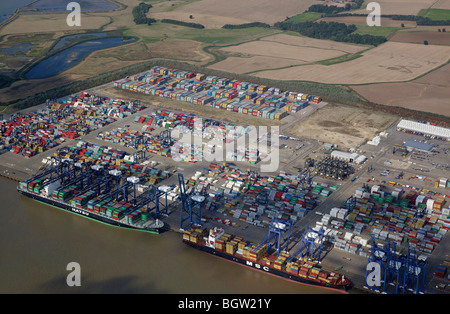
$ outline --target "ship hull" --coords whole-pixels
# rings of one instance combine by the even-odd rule
[[[302,277],[287,273],[283,271],[279,270],[244,259],[237,256],[228,254],[214,249],[209,247],[197,244],[187,240],[183,240],[184,243],[194,248],[204,252],[235,263],[249,268],[287,280],[304,285],[315,286],[319,287],[334,290],[343,293],[347,293],[347,290],[351,287],[348,285],[334,285],[311,280]]]
[[[98,214],[85,210],[85,209],[73,207],[67,203],[54,200],[41,195],[18,189],[18,192],[28,197],[37,201],[57,208],[74,214],[100,222],[113,226],[123,228],[147,232],[155,234],[159,234],[167,230],[167,226],[165,224],[161,227],[155,228],[146,228],[135,226],[120,222]]]

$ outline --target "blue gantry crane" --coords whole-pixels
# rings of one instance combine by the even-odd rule
[[[131,202],[134,205],[128,209],[123,215],[126,215],[140,209],[145,206],[147,207],[146,212],[150,213],[151,211],[155,210],[155,217],[159,217],[160,212],[159,207],[160,203],[159,202],[160,197],[163,195],[163,192],[159,190],[155,185],[150,185],[144,192],[137,196],[135,196]],[[133,180],[127,181],[134,185]]]
[[[408,246],[408,251],[407,255],[399,256],[396,247],[396,243],[392,241],[388,241],[387,248],[383,249],[380,245],[376,243],[374,234],[372,236],[372,249],[368,261],[366,269],[366,278],[365,287],[378,292],[383,288],[383,293],[400,293],[400,288],[403,294],[409,291],[418,294],[424,292],[426,262],[417,260],[415,247],[411,245]],[[389,292],[388,285],[393,285],[395,288],[394,292]],[[384,275],[382,279],[382,272]]]
[[[323,239],[324,235],[323,230],[315,230],[308,226],[307,226],[300,241],[300,244],[298,248],[287,260],[287,262],[291,262],[293,258],[298,256],[302,258],[305,257],[311,261],[315,261],[320,262],[321,258]]]
[[[201,225],[201,208],[205,199],[204,195],[189,195],[186,190],[184,177],[182,173],[178,173],[178,177],[179,183],[181,204],[180,223],[180,229],[185,230],[185,222],[188,221],[188,229],[192,227],[192,225]]]
[[[405,259],[404,266],[403,289],[403,294],[408,290],[416,294],[420,294],[424,293],[426,261],[419,261],[417,260],[415,247],[409,244],[408,249],[408,253]]]
[[[278,256],[282,250],[287,251],[289,242],[291,223],[290,221],[283,220],[277,219],[279,218],[274,217],[269,225],[268,237],[264,240],[255,248],[255,251],[265,244],[268,244],[268,251],[274,246],[276,250]]]
[[[382,269],[383,267],[384,261],[386,261],[387,251],[382,248],[376,242],[376,238],[373,233],[371,236],[371,251],[368,260],[366,268],[365,288],[370,289],[377,292],[380,292],[381,284]]]
[[[160,213],[168,215],[168,192],[170,192],[176,186],[174,185],[170,186],[164,185],[158,186],[158,188],[161,195],[160,196],[160,197],[164,197],[165,201],[166,202],[162,205],[162,209],[160,211]]]
[[[397,295],[400,284],[400,276],[401,268],[403,265],[403,261],[399,258],[398,253],[396,249],[396,243],[393,241],[389,241],[388,246],[386,251],[386,263],[384,273],[383,292],[388,294],[388,289],[387,285],[394,285],[395,289],[395,293]]]

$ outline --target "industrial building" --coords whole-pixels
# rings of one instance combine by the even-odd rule
[[[412,140],[408,140],[403,143],[403,146],[409,151],[417,150],[418,151],[430,153],[434,146],[434,145],[418,141]]]
[[[409,133],[412,133],[420,135],[426,135],[435,137],[439,139],[448,140],[450,139],[450,129],[430,124],[423,123],[409,120],[402,119],[397,126],[397,131],[405,131]]]
[[[357,154],[358,153],[353,153],[345,152],[337,150],[335,150],[331,153],[331,157],[340,160],[342,160],[353,163],[360,164],[362,163],[367,159],[366,156]]]

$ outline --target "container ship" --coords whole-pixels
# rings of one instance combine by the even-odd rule
[[[57,182],[48,185],[41,189],[35,187],[39,185],[38,179],[30,182],[20,182],[17,188],[18,192],[39,202],[53,206],[63,210],[113,226],[142,231],[158,234],[169,229],[163,221],[150,217],[149,213],[138,210],[130,211],[133,207],[131,203],[119,202],[109,199],[102,199],[98,196],[95,196],[95,192],[91,190],[78,196],[73,196],[76,192],[76,186],[71,186],[62,188],[58,188]]]
[[[292,281],[300,284],[318,286],[343,292],[346,292],[351,286],[351,281],[343,275],[336,272],[329,272],[319,267],[317,263],[307,261],[290,259],[288,252],[281,252],[278,256],[269,254],[267,250],[267,244],[260,246],[245,241],[240,237],[235,237],[226,233],[220,228],[208,229],[193,228],[183,232],[183,242],[188,245],[194,248],[241,265]]]

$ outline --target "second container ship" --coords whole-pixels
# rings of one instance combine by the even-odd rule
[[[190,246],[210,254],[236,263],[244,266],[302,284],[317,286],[346,292],[351,286],[350,280],[343,275],[335,272],[330,272],[318,267],[317,263],[300,260],[289,259],[288,253],[283,252],[278,256],[267,253],[267,244],[260,246],[245,241],[240,237],[233,237],[232,235],[225,233],[223,229],[217,228],[208,230],[204,229],[194,228],[183,233],[183,242]]]

